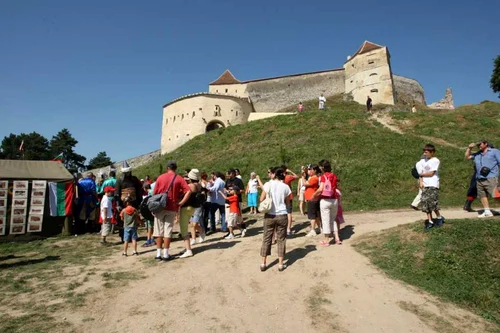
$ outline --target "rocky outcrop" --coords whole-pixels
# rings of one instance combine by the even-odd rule
[[[447,90],[446,88],[445,98],[437,102],[428,105],[429,108],[436,109],[442,109],[455,110],[454,105],[452,89],[448,88]]]

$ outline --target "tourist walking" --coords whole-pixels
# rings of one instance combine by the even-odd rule
[[[227,232],[227,227],[225,217],[226,217],[225,208],[225,202],[224,198],[220,195],[219,191],[221,191],[225,188],[224,175],[219,172],[215,172],[211,181],[209,181],[207,185],[207,189],[210,194],[210,225],[211,223],[210,232],[212,233],[216,232],[216,211],[220,212],[221,220],[221,232]]]
[[[285,172],[285,176],[284,183],[290,187],[291,190],[292,188],[292,182],[299,178],[294,172],[289,169],[288,169],[286,165],[282,165],[281,168],[286,171]],[[293,221],[292,219],[293,207],[293,191],[290,195],[290,201],[287,207],[287,212],[288,212],[287,216],[288,222],[287,231],[287,235],[290,235]]]
[[[289,186],[284,183],[285,175],[285,170],[278,168],[273,168],[268,171],[271,180],[264,185],[260,200],[262,203],[269,195],[272,200],[271,209],[264,215],[263,240],[260,253],[262,258],[260,266],[261,271],[267,270],[267,256],[271,255],[271,250],[273,234],[276,234],[278,258],[278,271],[283,271],[286,267],[283,261],[286,250],[286,233],[288,221],[287,218],[287,205],[289,204],[291,191]]]
[[[157,251],[155,259],[167,261],[171,258],[169,251],[172,236],[173,228],[177,215],[180,209],[188,200],[191,193],[190,188],[182,176],[176,174],[177,164],[175,161],[167,161],[167,172],[159,176],[155,184],[153,194],[166,193],[168,198],[166,207],[160,212],[156,214],[154,224],[154,231],[153,235],[156,239]],[[163,258],[161,251],[163,245]],[[187,242],[189,245],[189,240]]]
[[[321,95],[319,97],[319,107],[318,105],[319,110],[324,110],[325,105],[326,101],[326,99],[323,94],[322,92]]]
[[[374,113],[372,111],[372,98],[371,100],[370,96],[367,96],[366,107],[367,105],[367,110],[370,114]]]
[[[308,171],[309,177],[307,180],[303,174],[302,178],[302,182],[306,188],[304,194],[307,206],[307,214],[309,221],[310,219],[311,228],[306,237],[312,237],[317,235],[316,229],[319,225],[320,212],[319,199],[314,196],[319,187],[319,180],[318,175],[322,172],[317,164],[313,164],[308,166]]]
[[[307,174],[307,170],[303,165],[301,168],[301,178],[299,178],[298,182],[297,191],[297,195],[299,199],[299,207],[301,215],[305,215],[305,192],[306,188],[305,184],[307,180],[308,175]]]
[[[257,205],[258,193],[259,183],[257,179],[256,178],[256,173],[251,171],[250,178],[247,184],[246,191],[247,196],[248,206],[250,209],[250,214],[257,214]]]
[[[313,196],[320,199],[320,212],[322,227],[322,232],[324,236],[324,240],[320,241],[320,246],[329,246],[332,235],[333,234],[335,240],[335,244],[341,245],[342,243],[339,236],[338,227],[336,221],[338,208],[337,191],[336,193],[337,185],[337,176],[332,171],[330,161],[324,160],[320,162],[320,167],[322,174],[319,178],[319,186]]]
[[[473,160],[476,169],[477,191],[477,196],[479,197],[484,209],[483,213],[477,216],[481,218],[494,216],[489,207],[488,197],[492,197],[493,196],[498,185],[498,181],[500,160],[500,150],[491,147],[486,139],[482,139],[477,142],[469,144],[469,145],[465,153],[465,158],[469,160]],[[476,146],[480,149],[477,153],[471,154],[471,150]]]
[[[438,171],[440,166],[440,162],[438,158],[434,156],[435,154],[435,147],[431,144],[427,144],[424,148],[425,161],[422,167],[422,171],[419,175],[420,188],[422,189],[422,197],[421,202],[422,210],[427,216],[427,220],[425,224],[425,230],[428,230],[435,226],[440,227],[444,224],[444,218],[440,215],[439,206],[439,196],[440,180]],[[432,212],[436,213],[436,219],[432,220]]]

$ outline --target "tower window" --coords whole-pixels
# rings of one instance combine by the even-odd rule
[[[370,92],[374,93],[378,93],[378,89],[371,89]]]
[[[228,89],[225,89],[225,92],[228,93]]]
[[[168,119],[166,119],[166,124],[168,124]]]
[[[370,60],[369,59],[368,64],[374,64],[375,61],[374,60]]]
[[[376,76],[379,74],[375,73],[372,73],[368,76]]]
[[[195,116],[195,111],[193,111],[192,116],[193,119]]]
[[[184,114],[182,114],[181,119],[182,121],[184,118]]]

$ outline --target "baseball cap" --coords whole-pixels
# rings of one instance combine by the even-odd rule
[[[104,189],[104,192],[114,192],[115,190],[116,189],[110,186],[106,186]]]
[[[488,142],[488,140],[487,140],[483,138],[484,139],[479,139],[476,143],[477,147],[478,146],[482,143]]]
[[[169,160],[167,163],[167,168],[173,169],[177,169],[177,165],[176,161],[172,160]]]

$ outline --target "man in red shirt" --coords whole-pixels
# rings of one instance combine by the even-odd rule
[[[168,198],[167,205],[162,212],[156,214],[154,222],[154,230],[153,237],[156,237],[157,253],[155,259],[166,261],[170,259],[169,249],[172,235],[173,227],[176,217],[180,209],[188,200],[191,193],[188,185],[182,176],[176,174],[177,166],[176,161],[167,161],[167,172],[159,176],[154,187],[154,195],[168,192],[167,196]],[[163,243],[163,259],[161,255],[162,242]],[[172,183],[171,189],[169,188]]]
[[[285,176],[284,183],[290,187],[291,190],[292,188],[292,182],[299,178],[294,172],[290,170],[284,165],[280,167],[285,170]],[[290,197],[290,203],[287,207],[287,214],[288,220],[287,235],[291,235],[292,219],[292,209],[293,189],[292,192],[289,197]]]

